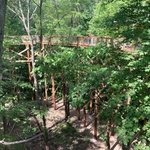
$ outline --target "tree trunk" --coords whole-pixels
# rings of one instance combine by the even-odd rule
[[[29,79],[31,86],[33,86],[32,75],[31,76],[32,67],[30,62],[28,62],[28,67]],[[27,44],[26,47],[27,50],[28,48],[27,53],[28,61],[30,58],[30,53],[29,44]],[[31,92],[31,98],[33,102],[34,99],[34,93],[33,88]]]
[[[4,31],[5,17],[6,12],[7,0],[0,0],[0,83],[2,79],[2,48],[4,35]],[[4,133],[5,135],[6,127],[6,117],[4,114],[3,119],[3,123]],[[1,92],[2,88],[0,85],[0,90]]]
[[[69,93],[69,85],[67,81],[65,84],[65,121],[69,120],[68,119],[69,114],[70,116],[69,105],[69,101],[68,97]]]
[[[86,109],[84,105],[83,110],[83,117],[84,127],[86,127]]]
[[[6,10],[7,0],[0,0],[0,80],[2,80],[2,49],[4,34],[4,30],[5,18]]]
[[[96,86],[95,91],[95,108],[94,121],[94,138],[97,139],[97,132],[98,128],[97,124],[98,120],[97,116],[98,114],[98,89]]]
[[[46,105],[48,108],[48,92],[47,79],[47,75],[48,74],[44,73],[44,81],[45,91],[45,95]]]
[[[35,70],[35,62],[34,49],[32,38],[30,34],[30,30],[28,33],[28,35],[29,39],[31,48],[31,57],[32,69],[33,73],[32,72],[33,79],[33,83],[35,90],[35,99],[38,100],[39,100],[38,91],[38,83],[37,76],[35,72],[33,70]]]

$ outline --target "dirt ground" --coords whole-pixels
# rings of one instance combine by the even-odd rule
[[[107,150],[107,148],[106,144],[102,138],[103,135],[99,132],[98,133],[98,139],[96,140],[93,135],[94,131],[93,124],[94,123],[93,119],[94,117],[87,112],[87,125],[88,126],[84,127],[83,120],[82,121],[83,113],[81,109],[81,118],[79,121],[77,118],[77,110],[75,109],[71,109],[70,112],[69,120],[67,124],[63,122],[60,123],[51,129],[51,131],[49,135],[49,140],[48,144],[50,148],[50,150]],[[57,110],[54,110],[52,106],[50,104],[49,109],[46,117],[47,123],[46,121],[47,127],[50,127],[57,122],[65,117],[65,113],[64,108],[62,101],[58,100],[57,103]],[[44,145],[41,141],[43,140],[39,139],[38,138],[38,143],[37,140],[33,141],[29,144],[32,148],[32,150],[40,150],[44,149],[43,146]],[[110,137],[110,147],[112,148],[113,146],[116,142],[116,135]],[[117,144],[114,149],[110,149],[113,150],[121,150],[121,145]],[[98,130],[101,131],[105,130],[105,126],[99,126]]]

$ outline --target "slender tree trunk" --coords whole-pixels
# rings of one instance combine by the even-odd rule
[[[2,49],[4,34],[4,30],[5,18],[6,10],[7,0],[0,0],[0,80],[2,80]]]
[[[111,125],[111,121],[112,120],[108,119],[107,124],[107,141],[106,141],[108,149],[110,149],[110,137]]]
[[[78,120],[80,120],[80,107],[78,105],[77,109],[78,115]]]
[[[33,85],[32,77],[31,73],[32,69],[31,62],[28,62],[28,66],[29,80],[32,87]],[[30,55],[29,43],[28,45],[27,43],[26,48],[27,50],[28,48],[27,52],[27,56],[29,61]],[[33,88],[31,92],[31,98],[33,102],[34,99],[34,93]]]
[[[53,0],[53,2],[56,14],[56,18],[59,20],[59,15],[57,6],[56,1],[57,0]],[[58,26],[60,29],[60,23],[58,21]]]
[[[6,12],[7,0],[0,0],[0,83],[2,80],[2,48],[4,35],[4,31],[5,17]],[[6,131],[7,126],[6,128],[6,117],[7,116],[3,115],[3,123],[4,135]],[[2,88],[0,85],[0,90],[1,92]]]
[[[43,38],[43,31],[42,26],[43,28],[42,19],[42,8],[43,0],[40,0],[40,7],[39,5],[40,9],[40,49],[42,50],[43,46],[43,42],[42,44]]]
[[[69,105],[69,101],[68,97],[69,93],[69,85],[67,81],[66,80],[65,87],[65,121],[69,120],[68,119],[69,114],[70,116]]]
[[[33,83],[35,90],[35,99],[38,100],[39,100],[38,91],[38,83],[37,76],[35,72],[33,70],[35,70],[35,60],[34,51],[34,47],[31,35],[30,36],[30,32],[29,30],[28,35],[29,39],[31,48],[31,57],[32,69],[33,73],[32,72],[33,79]]]
[[[83,110],[83,117],[84,127],[86,127],[86,109],[84,105]]]
[[[47,75],[48,74],[44,73],[44,81],[45,91],[45,95],[46,105],[48,108],[48,92],[47,79]]]
[[[97,125],[98,121],[98,115],[97,117],[98,113],[98,89],[96,86],[95,91],[95,112],[94,116],[95,114],[94,119],[94,138],[97,139],[97,135],[98,127]]]

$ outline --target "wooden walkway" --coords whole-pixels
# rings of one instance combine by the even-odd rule
[[[42,45],[60,45],[64,46],[81,47],[85,47],[94,46],[99,43],[103,43],[107,45],[108,46],[113,45],[115,47],[122,43],[123,39],[124,38],[120,38],[112,39],[114,38],[103,36],[105,37],[91,36],[42,36]],[[28,36],[24,35],[20,36],[10,36],[9,39],[11,39],[12,45],[25,45],[29,44],[30,46],[30,42]],[[126,43],[122,44],[122,49],[123,49],[127,51],[133,51],[134,47],[133,48],[133,44],[124,44]],[[36,44],[40,44],[40,36],[36,35],[31,37],[34,45]]]
[[[54,46],[58,45],[68,47],[74,47],[78,48],[81,47],[86,48],[91,46],[95,46],[99,43],[101,43],[107,46],[120,47],[121,50],[124,50],[128,52],[132,52],[136,49],[135,48],[134,44],[130,43],[129,44],[123,43],[123,38],[118,38],[114,39],[109,37],[87,36],[42,36],[42,40],[40,40],[40,36],[36,35],[31,37],[33,38],[32,39],[33,45],[37,45],[40,44],[42,45],[42,49],[38,51],[36,49],[35,54],[35,56],[39,55],[40,53],[44,51],[45,45]],[[24,50],[20,50],[19,52],[11,49],[12,52],[19,56],[20,56],[20,60],[16,60],[16,62],[31,62],[30,46],[31,44],[27,35],[23,35],[21,36],[11,36],[7,37],[8,41],[11,41],[11,45],[24,45],[25,47],[25,49]]]

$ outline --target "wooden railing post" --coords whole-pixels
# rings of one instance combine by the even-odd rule
[[[79,46],[79,37],[76,37],[77,45],[77,49]]]

